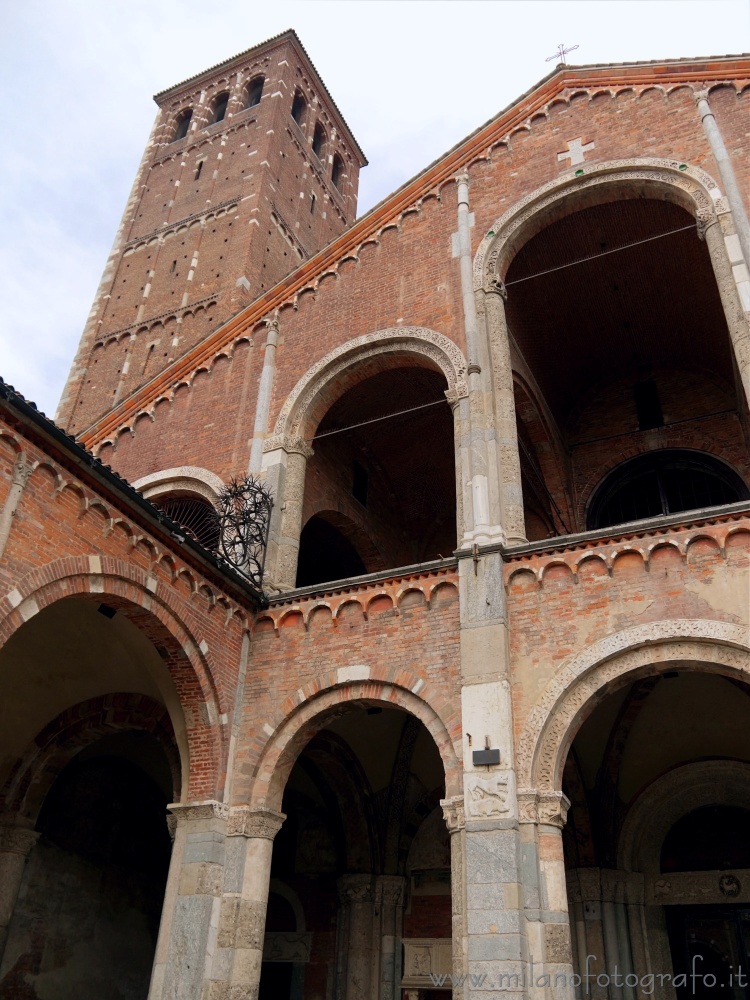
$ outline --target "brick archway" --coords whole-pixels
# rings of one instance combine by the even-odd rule
[[[251,806],[279,811],[286,781],[299,754],[315,734],[359,703],[382,703],[402,709],[420,720],[433,738],[441,758],[445,774],[446,794],[448,798],[462,794],[462,768],[455,750],[454,741],[460,745],[460,717],[452,727],[456,732],[452,738],[446,723],[423,695],[424,681],[414,676],[412,685],[406,687],[402,675],[398,680],[352,680],[334,688],[317,691],[314,684],[299,691],[300,704],[287,717],[281,720],[261,751],[249,797]],[[353,672],[368,672],[366,667],[347,668]]]
[[[581,176],[569,173],[542,186],[521,199],[494,222],[481,242],[474,259],[474,284],[477,291],[493,280],[503,279],[513,258],[522,245],[556,219],[579,209],[611,198],[612,189],[648,190],[654,198],[673,201],[694,216],[698,225],[704,228],[717,221],[719,212],[728,213],[728,207],[721,204],[721,191],[712,177],[700,168],[674,160],[646,158],[632,158],[587,165]]]
[[[22,819],[33,827],[48,792],[63,769],[78,753],[104,736],[135,730],[148,733],[156,738],[164,751],[172,774],[173,797],[175,801],[179,799],[182,781],[180,756],[171,719],[165,706],[142,694],[121,693],[100,696],[72,706],[61,713],[38,733],[0,791],[0,811],[14,816],[16,824]]]
[[[292,441],[305,441],[318,414],[328,408],[330,404],[349,384],[343,385],[348,372],[372,359],[387,362],[399,355],[412,357],[419,363],[439,369],[445,377],[448,388],[446,394],[451,402],[467,394],[466,377],[467,363],[460,349],[455,343],[436,331],[419,327],[396,327],[370,333],[346,342],[330,352],[313,365],[298,382],[282,406],[276,421],[273,434],[265,443],[264,452],[270,452]]]
[[[179,617],[154,579],[130,564],[108,560],[110,572],[91,573],[90,559],[94,559],[101,571],[99,556],[57,560],[35,570],[19,581],[14,589],[0,600],[0,644],[4,644],[34,619],[39,612],[63,599],[75,597],[107,605],[127,617],[154,645],[172,682],[181,711],[181,718],[172,720],[182,763],[182,800],[210,798],[217,796],[226,768],[227,750],[224,727],[219,724],[222,709],[208,653],[205,646]]]
[[[676,669],[721,673],[750,683],[750,647],[747,628],[725,622],[706,620],[669,620],[635,627],[612,635],[566,661],[546,688],[529,714],[517,745],[517,769],[519,790],[560,793],[562,786],[562,773],[567,753],[580,726],[601,700],[616,689],[640,676]]]
[[[743,257],[731,257],[725,238],[736,235],[736,227],[728,203],[714,179],[705,171],[694,165],[663,158],[632,158],[587,165],[578,172],[571,171],[528,194],[496,220],[480,243],[472,265],[475,292],[499,292],[505,296],[505,276],[516,254],[532,238],[552,223],[571,213],[621,197],[647,197],[675,203],[694,217],[699,234],[706,243],[746,399],[750,404],[750,331],[741,296],[745,271],[735,266]]]

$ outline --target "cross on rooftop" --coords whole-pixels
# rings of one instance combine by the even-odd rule
[[[564,47],[564,43],[560,43],[556,52],[545,60],[547,63],[553,59],[557,59],[559,64],[566,64],[565,56],[569,53],[578,49],[580,45],[575,45],[568,48]]]

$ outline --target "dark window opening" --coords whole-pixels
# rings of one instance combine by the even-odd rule
[[[367,570],[360,556],[354,546],[339,529],[321,517],[316,515],[307,522],[301,533],[300,546],[296,586],[300,587],[309,586],[326,581],[345,579],[365,574]]]
[[[306,102],[301,92],[296,90],[294,97],[291,112],[292,117],[298,125],[300,124],[306,108]]]
[[[200,178],[204,163],[204,161],[200,161],[197,165],[195,176],[194,180],[198,180]]]
[[[688,813],[673,826],[664,841],[661,853],[661,872],[730,870],[747,868],[750,863],[750,811],[735,806],[705,806]]]
[[[316,197],[313,193],[311,196],[310,209],[310,213],[313,214],[314,212],[316,200]]]
[[[313,153],[320,159],[325,144],[326,134],[321,124],[317,122],[314,131],[312,147]]]
[[[225,117],[230,95],[226,92],[219,95],[214,102],[214,108],[213,112],[212,123],[217,123],[222,121]]]
[[[177,120],[175,132],[172,141],[178,141],[186,136],[192,119],[192,110],[189,109],[181,113]]]
[[[709,455],[685,450],[668,449],[640,456],[625,463],[610,473],[595,493],[590,504],[587,520],[588,531],[652,517],[711,507],[736,502],[750,498],[750,492],[741,478],[728,466]]]
[[[663,426],[664,421],[658,388],[653,378],[636,383],[633,387],[634,398],[640,431]]]
[[[337,189],[340,188],[340,184],[342,179],[344,166],[341,157],[336,153],[333,158],[332,173],[332,183]]]
[[[249,108],[257,106],[261,100],[265,81],[264,77],[260,76],[252,80],[248,86],[247,93],[247,97],[245,107]]]
[[[360,503],[364,506],[367,506],[368,485],[369,482],[367,470],[358,462],[354,460],[353,467],[353,477],[352,496]]]
[[[185,496],[157,497],[151,502],[162,511],[173,521],[183,528],[187,536],[198,542],[205,548],[214,551],[218,549],[219,539],[219,519],[216,511],[209,501],[200,498]]]

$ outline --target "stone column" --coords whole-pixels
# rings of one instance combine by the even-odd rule
[[[269,439],[263,458],[263,467],[266,483],[274,496],[274,506],[271,519],[265,576],[268,588],[283,591],[295,588],[305,483],[306,462],[313,454],[312,448],[302,440],[285,440]]]
[[[509,657],[502,559],[499,553],[484,553],[475,558],[459,559],[461,687],[461,717],[465,820],[463,873],[465,892],[467,945],[466,954],[468,981],[462,996],[487,996],[483,982],[498,982],[501,976],[506,989],[522,981],[527,957],[526,931],[521,890],[521,862],[513,744],[513,724],[508,669]],[[473,756],[488,751],[488,762]]]
[[[464,876],[465,840],[465,816],[463,795],[441,800],[443,814],[450,836],[451,864],[452,955],[452,970],[454,977],[460,978],[466,976],[468,959],[466,913],[466,890]],[[462,995],[464,989],[454,987],[453,994],[456,999]]]
[[[25,864],[32,849],[38,841],[40,834],[28,828],[12,825],[0,825],[0,961],[3,956],[8,935],[9,927],[14,911],[23,875]]]
[[[202,1000],[204,980],[208,972],[211,948],[215,940],[224,872],[224,844],[228,811],[226,806],[216,800],[190,804],[171,804],[168,809],[176,818],[174,841],[148,1000],[176,999],[183,1000]]]
[[[260,377],[256,404],[253,436],[251,444],[248,472],[253,475],[258,475],[262,470],[263,447],[268,427],[268,422],[275,370],[275,355],[279,337],[278,320],[266,320],[267,332],[262,372]]]
[[[459,260],[467,357],[468,419],[462,422],[463,437],[461,443],[466,455],[471,493],[471,506],[464,509],[465,530],[462,541],[464,545],[479,544],[504,540],[500,519],[500,503],[496,449],[490,446],[494,442],[495,432],[491,405],[491,381],[488,371],[488,358],[485,339],[479,335],[478,315],[472,275],[471,229],[474,217],[469,210],[469,182],[468,173],[457,176],[457,215],[458,229],[454,237],[454,254]]]
[[[257,1000],[260,982],[271,865],[274,839],[286,817],[281,813],[266,809],[238,808],[230,809],[227,834],[227,862],[212,979],[212,990],[205,1000],[220,1000],[228,996],[243,1000]]]
[[[17,508],[31,472],[31,467],[27,461],[25,453],[21,451],[13,465],[11,485],[0,515],[0,558],[2,558],[9,536]]]
[[[342,1000],[372,1000],[372,989],[377,987],[373,982],[374,950],[373,945],[375,886],[374,876],[367,874],[343,875],[338,881],[340,905],[339,919],[343,921],[346,931],[342,943],[345,954],[345,961],[342,968],[343,977],[341,995]]]
[[[736,229],[746,262],[750,262],[750,226],[742,193],[737,181],[730,156],[726,148],[721,132],[710,107],[708,90],[703,90],[694,94],[702,125],[719,169],[720,175],[735,222]]]
[[[502,525],[509,545],[526,542],[525,531],[520,456],[516,424],[515,403],[509,336],[505,311],[507,292],[503,283],[497,279],[486,281],[482,291],[492,374],[499,471],[501,483]]]
[[[376,907],[380,914],[380,971],[379,1000],[396,1000],[400,991],[399,985],[402,977],[401,957],[402,916],[404,903],[405,877],[391,875],[377,876],[375,889]]]
[[[529,995],[543,997],[552,989],[554,996],[574,997],[573,968],[568,909],[567,889],[562,840],[562,828],[567,818],[568,800],[562,793],[525,790],[518,792],[524,900],[530,962],[529,973]]]
[[[717,220],[710,217],[698,218],[699,231],[705,238],[722,303],[740,379],[744,389],[747,404],[750,408],[750,327],[747,322],[750,311],[750,276],[736,235],[733,231],[731,216],[727,211],[721,211],[717,205]]]

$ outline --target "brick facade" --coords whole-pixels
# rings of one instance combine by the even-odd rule
[[[174,844],[149,997],[206,1000],[271,995],[319,998],[426,996],[436,974],[525,976],[531,962],[563,977],[594,947],[599,969],[627,960],[638,973],[673,967],[657,869],[649,868],[648,818],[668,829],[691,809],[744,806],[750,756],[717,735],[713,749],[665,740],[663,773],[648,777],[678,790],[648,799],[644,706],[662,678],[748,683],[750,290],[745,263],[750,66],[745,58],[559,69],[363,218],[355,222],[357,174],[365,159],[294,33],[287,33],[156,96],[159,114],[59,411],[68,438],[7,389],[2,396],[0,524],[0,683],[7,685],[8,733],[0,758],[0,888],[11,901],[0,930],[21,942],[23,921],[44,921],[23,900],[12,923],[26,852],[53,828],[40,818],[47,793],[69,763],[136,729],[164,749],[161,783],[170,779]],[[249,468],[275,492],[264,592],[180,531],[118,477],[201,499]],[[593,525],[591,500],[607,476],[632,459],[667,454],[726,470],[727,494],[650,513],[637,523]],[[298,552],[313,517],[355,549],[362,569],[344,579],[327,576],[325,547],[313,552],[314,583],[295,587]],[[714,137],[695,108],[706,92],[744,202],[736,200]],[[688,796],[678,771],[710,767],[722,773],[720,802],[706,777]],[[632,750],[629,798],[618,776],[628,745]],[[706,684],[706,705],[729,705],[727,691]],[[42,955],[35,943],[24,959],[34,977]],[[705,695],[683,687],[674,708]],[[183,139],[174,134],[187,108],[193,113]],[[250,103],[251,84],[263,76],[262,98]],[[60,664],[48,646],[60,630]],[[0,983],[22,973],[0,965]]]

